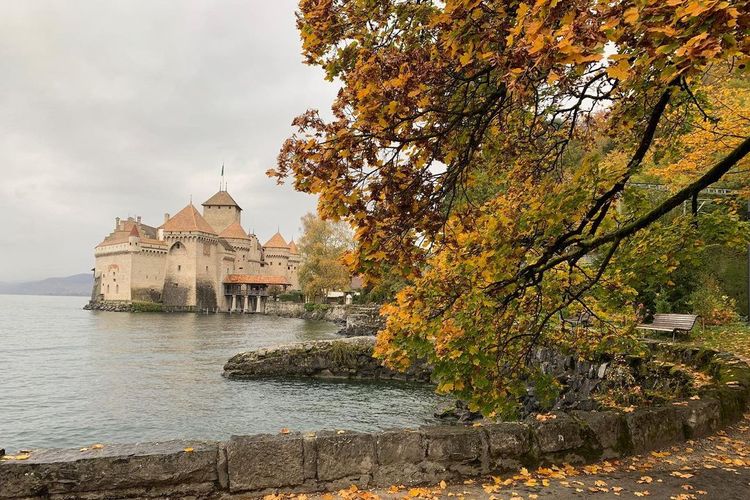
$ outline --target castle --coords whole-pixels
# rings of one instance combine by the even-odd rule
[[[144,301],[161,303],[167,311],[228,311],[263,312],[268,297],[272,292],[299,288],[298,275],[301,259],[294,241],[287,243],[278,231],[262,246],[255,234],[247,234],[241,224],[241,208],[225,189],[221,189],[202,204],[203,214],[191,203],[171,217],[165,213],[163,224],[157,228],[144,224],[140,217],[123,220],[116,218],[114,229],[95,249],[94,288],[91,302],[99,303]]]

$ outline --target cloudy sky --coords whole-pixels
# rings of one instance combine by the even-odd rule
[[[229,191],[243,208],[243,225],[265,241],[279,227],[287,239],[299,231],[299,218],[315,206],[314,198],[277,185],[263,173],[274,164],[281,142],[290,134],[292,118],[308,108],[328,108],[337,88],[324,80],[321,70],[303,65],[294,15],[295,0],[121,0],[0,1],[0,207],[4,222],[0,235],[0,281],[25,280],[87,272],[93,265],[93,247],[113,228],[115,216],[141,215],[146,223],[159,226],[165,212],[174,214],[188,203],[191,195],[196,206],[218,190],[220,166],[224,161]]]

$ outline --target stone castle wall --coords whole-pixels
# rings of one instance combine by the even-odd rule
[[[218,234],[235,222],[240,222],[240,215],[241,213],[238,207],[226,206],[203,206],[203,217],[214,230]]]

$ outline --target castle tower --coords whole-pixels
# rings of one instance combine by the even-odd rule
[[[293,290],[300,290],[299,277],[299,269],[301,265],[301,256],[293,239],[292,239],[289,244],[288,276],[287,276]]]
[[[193,205],[189,204],[175,215],[167,220],[161,228],[168,248],[164,286],[162,297],[164,305],[172,309],[192,310],[213,309],[217,306],[221,291],[219,291],[221,255],[219,239],[215,231]]]
[[[213,229],[215,233],[220,234],[232,224],[241,224],[241,208],[229,194],[226,190],[220,190],[203,203],[203,217],[206,221]]]
[[[281,276],[286,278],[288,274],[289,248],[287,243],[281,234],[278,232],[267,241],[263,247],[264,261],[264,274],[272,276]]]

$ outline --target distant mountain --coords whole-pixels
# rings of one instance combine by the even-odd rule
[[[10,283],[8,282],[0,282],[0,294],[37,295],[61,295],[88,296],[91,294],[93,283],[93,278],[91,273],[83,273],[65,277],[61,277],[49,278],[38,281]]]

